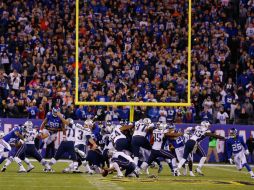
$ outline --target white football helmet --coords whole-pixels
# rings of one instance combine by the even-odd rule
[[[33,128],[33,124],[32,121],[26,121],[23,126],[24,129],[27,130],[27,131],[32,129]]]
[[[162,123],[159,125],[158,124],[158,129],[161,130],[167,129],[166,128],[166,124]]]
[[[152,123],[150,118],[144,118],[143,121],[144,124],[147,125],[148,125]]]
[[[94,123],[93,122],[91,119],[87,119],[84,123],[84,125],[89,127],[93,126]]]
[[[210,123],[207,121],[202,121],[201,124],[201,126],[206,128],[209,129],[210,127]]]
[[[67,120],[69,124],[67,125],[71,128],[72,128],[74,124],[74,120],[70,118],[67,119]]]

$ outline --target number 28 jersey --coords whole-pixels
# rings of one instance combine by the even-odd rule
[[[165,135],[168,131],[169,130],[164,130],[156,129],[153,131],[154,143],[152,147],[152,149],[157,150],[161,150],[162,148],[163,140]]]

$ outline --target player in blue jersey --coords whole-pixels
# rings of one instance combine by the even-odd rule
[[[17,145],[15,149],[17,150],[13,151],[14,154],[13,154],[13,158],[11,157],[11,163],[13,159],[20,167],[19,172],[27,172],[22,164],[21,160],[18,158],[20,153],[21,154],[24,150],[24,142],[25,138],[23,137],[22,132],[24,129],[24,127],[22,126],[18,126],[16,127],[15,127],[7,134],[2,138],[6,143],[11,143],[9,142],[14,141],[18,142],[15,144]],[[6,157],[2,157],[0,160],[0,165],[6,158]],[[8,155],[9,158],[12,155]],[[3,171],[2,169],[1,171]]]
[[[11,147],[3,138],[5,135],[3,131],[0,131],[0,159],[2,160],[3,157],[3,160],[8,157],[8,152],[11,151]]]
[[[234,128],[231,128],[229,132],[229,136],[226,141],[226,149],[227,155],[229,159],[230,164],[233,164],[233,161],[234,160],[235,165],[236,163],[236,167],[239,171],[240,170],[244,167],[246,168],[251,176],[251,178],[254,178],[254,174],[247,162],[246,157],[245,155],[249,155],[249,151],[246,144],[244,142],[243,137],[238,135],[237,132],[238,131]],[[232,156],[233,158],[233,159],[232,161]]]
[[[63,123],[65,123],[66,129],[65,127],[64,132],[66,131],[66,136],[65,134],[63,135],[63,139],[54,157],[50,160],[49,165],[51,166],[55,164],[61,157],[64,153],[68,153],[70,155],[70,159],[73,161],[72,170],[74,172],[76,172],[78,167],[77,156],[75,150],[74,143],[75,145],[75,129],[76,127],[73,120],[69,118],[70,119],[64,120],[66,119],[62,118]],[[53,171],[50,166],[50,168],[46,168],[45,172],[49,171]]]
[[[40,127],[39,135],[47,136],[48,138],[45,139],[45,143],[49,144],[57,138],[57,134],[59,131],[63,131],[63,135],[66,135],[65,126],[67,121],[65,120],[63,115],[60,112],[60,108],[56,108],[54,107],[51,112],[48,112],[46,116]]]
[[[183,158],[185,143],[189,138],[188,132],[180,136],[176,137],[172,137],[169,139],[169,143],[171,144],[175,151],[176,157],[178,160],[179,161]],[[190,154],[187,159],[188,160],[189,170],[190,176],[196,176],[193,173],[192,168],[193,162],[192,164],[193,156],[194,155]],[[183,168],[184,168],[183,175],[187,176],[187,168],[184,163]],[[176,133],[180,133],[180,130],[175,130]]]
[[[64,126],[67,125],[67,121],[65,120],[63,116],[60,112],[60,108],[53,108],[52,111],[47,113],[46,117],[42,123],[40,129],[40,133],[45,128],[52,134],[54,134],[58,132],[59,131],[64,131]]]

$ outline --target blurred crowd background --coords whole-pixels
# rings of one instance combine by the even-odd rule
[[[187,102],[187,78],[188,0],[179,1],[175,0],[80,0],[79,31],[79,101],[164,102]],[[117,121],[129,119],[129,107],[74,106],[75,86],[75,10],[76,6],[74,0],[25,0],[21,1],[13,0],[1,0],[0,5],[0,117],[18,118],[23,117],[44,119],[45,115],[54,106],[59,106],[66,117],[81,120],[97,116],[97,120],[110,120]],[[164,122],[191,123],[207,120],[213,123],[221,123],[254,124],[253,114],[254,96],[254,0],[192,0],[192,33],[191,94],[192,106],[185,108],[171,107],[135,107],[135,119],[149,116],[154,122],[160,121]]]

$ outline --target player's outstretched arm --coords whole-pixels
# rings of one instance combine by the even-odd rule
[[[89,143],[90,142],[92,146],[92,150],[94,150],[98,147],[94,140],[92,140],[94,139],[90,137],[89,139]]]
[[[211,133],[210,132],[205,134],[207,136],[217,138],[215,139],[225,140],[225,137]]]

